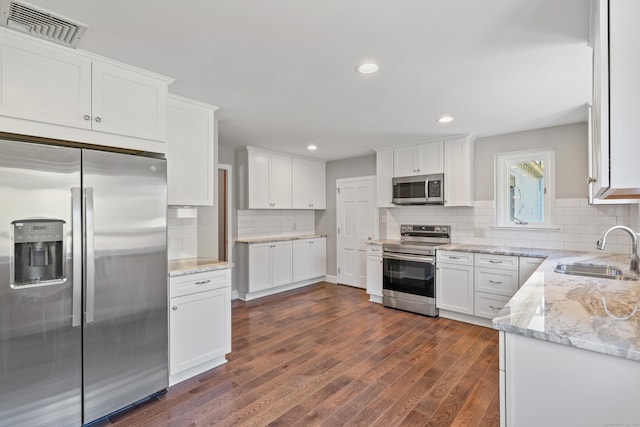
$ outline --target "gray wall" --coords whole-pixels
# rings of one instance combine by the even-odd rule
[[[374,154],[365,156],[326,162],[326,174],[327,196],[326,210],[322,211],[316,211],[316,233],[327,235],[327,274],[336,276],[337,270],[337,265],[336,250],[337,246],[336,235],[336,179],[369,176],[374,176],[376,173],[376,156]]]
[[[475,142],[475,200],[494,200],[494,157],[496,153],[542,148],[555,148],[556,178],[556,198],[574,198],[587,197],[587,126],[585,122],[561,126],[520,132],[482,138],[478,138]]]

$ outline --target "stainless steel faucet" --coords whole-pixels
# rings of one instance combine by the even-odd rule
[[[611,227],[604,232],[600,240],[597,241],[597,249],[601,250],[605,249],[607,235],[612,231],[618,229],[626,231],[631,237],[632,241],[632,252],[630,258],[630,270],[635,273],[640,273],[640,260],[638,256],[638,238],[640,235],[636,233],[631,229],[629,227],[617,225]]]

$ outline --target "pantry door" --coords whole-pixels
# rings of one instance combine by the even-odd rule
[[[337,211],[336,215],[337,221],[337,279],[338,283],[349,285],[366,289],[366,253],[367,241],[377,239],[377,212],[375,194],[375,177],[361,177],[357,178],[338,179],[336,183],[337,193]]]

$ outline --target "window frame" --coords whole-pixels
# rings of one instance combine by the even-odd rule
[[[495,153],[494,161],[495,201],[495,226],[501,228],[524,229],[548,229],[553,228],[554,220],[553,222],[555,195],[555,150],[551,148],[536,149],[508,152]],[[544,207],[543,211],[544,221],[540,222],[527,222],[521,223],[510,220],[509,163],[514,161],[523,162],[534,161],[541,160],[545,163],[544,174],[544,179],[545,191],[543,197],[543,201]]]

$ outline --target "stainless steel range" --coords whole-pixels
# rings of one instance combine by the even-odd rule
[[[450,243],[450,226],[436,225],[400,225],[401,242],[383,245],[383,302],[384,306],[432,316],[438,316],[438,311],[436,307],[435,278],[435,248]]]

